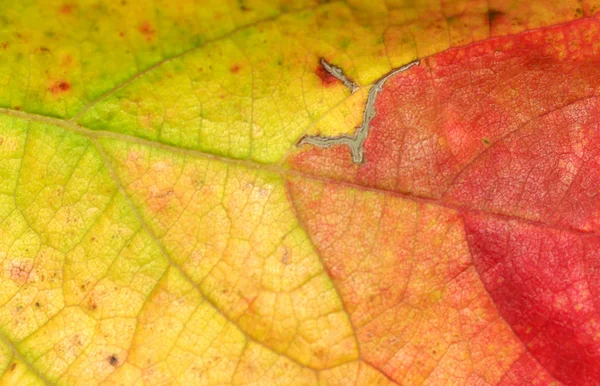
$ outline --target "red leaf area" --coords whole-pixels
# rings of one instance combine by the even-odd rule
[[[318,183],[303,177],[292,179],[288,185],[299,216],[312,238],[343,299],[356,330],[363,359],[400,383],[434,379],[447,356],[456,356],[454,363],[470,362],[469,384],[547,384],[554,379],[569,385],[600,385],[600,40],[598,19],[583,19],[568,24],[490,40],[422,59],[421,64],[391,78],[379,95],[365,148],[366,164],[353,165],[347,147],[325,148],[305,147],[288,161],[293,168],[318,176]],[[442,345],[444,357],[426,350],[435,344],[410,338],[417,334],[433,334]],[[442,288],[438,303],[423,306],[423,294],[430,288]],[[440,326],[414,327],[407,320],[425,323],[433,318]],[[458,330],[447,336],[435,331],[452,329],[455,322]],[[460,342],[465,343],[468,359],[461,359]],[[507,347],[519,355],[496,354]],[[446,380],[458,366],[444,368]],[[372,198],[363,203],[357,189]],[[376,287],[371,298],[360,292]]]

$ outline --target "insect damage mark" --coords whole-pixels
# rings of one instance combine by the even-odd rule
[[[363,120],[361,126],[357,127],[353,135],[324,136],[318,135],[307,135],[300,139],[296,146],[308,144],[323,148],[329,148],[335,145],[345,145],[349,147],[351,151],[352,159],[354,163],[365,163],[364,150],[364,143],[368,135],[370,123],[376,115],[375,106],[375,102],[385,83],[388,79],[398,73],[406,71],[412,67],[421,63],[417,60],[393,70],[381,78],[370,88],[363,114]],[[321,58],[321,64],[327,72],[341,81],[350,89],[352,93],[359,89],[358,85],[348,79],[343,73],[341,69],[328,63]],[[353,86],[349,85],[350,82]]]
[[[335,80],[342,82],[345,86],[349,88],[352,94],[360,88],[355,82],[345,75],[341,68],[336,66],[329,63],[323,58],[319,60],[320,65],[315,72],[320,78],[324,85],[328,85],[333,84]]]

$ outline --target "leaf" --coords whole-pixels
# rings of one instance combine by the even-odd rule
[[[224,384],[339,385],[479,383],[529,384],[542,383],[592,384],[597,382],[594,294],[595,190],[593,129],[596,46],[594,4],[515,3],[510,5],[473,2],[431,3],[278,1],[194,2],[178,1],[19,2],[10,0],[0,10],[0,285],[0,365],[2,384]],[[303,134],[348,134],[360,123],[369,85],[391,70],[418,58],[426,64],[393,79],[377,101],[377,118],[366,144],[366,165],[352,165],[345,149],[294,149]],[[424,109],[435,106],[419,96],[433,90],[448,92],[439,106],[449,108],[450,126],[476,130],[453,134],[452,143],[433,143],[429,154],[398,152],[405,139],[384,137],[412,133],[416,144],[438,129]],[[524,201],[513,194],[532,160],[519,158],[521,153],[547,160],[535,164],[548,183],[533,178],[524,191],[547,194]],[[364,87],[352,96],[318,64],[324,57]],[[499,166],[503,156],[518,161],[513,172],[480,182],[486,162]],[[584,17],[581,21],[452,50],[445,49]],[[466,106],[503,106],[496,116],[458,107],[462,91]],[[484,96],[488,86],[507,100],[476,103],[475,91]],[[385,166],[404,154],[412,173]],[[487,116],[506,119],[484,127],[478,119]],[[564,82],[541,82],[550,70]],[[468,74],[481,77],[481,90],[475,90]],[[402,120],[422,118],[408,129]],[[480,49],[480,62],[466,60]],[[541,248],[518,249],[536,241]],[[526,51],[507,47],[523,43]],[[446,78],[447,86],[431,83]]]

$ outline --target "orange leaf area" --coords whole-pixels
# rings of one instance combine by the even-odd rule
[[[467,380],[467,384],[493,384],[525,381],[518,366],[526,366],[527,378],[543,380],[552,380],[545,370],[529,357],[524,346],[501,317],[479,278],[472,262],[460,215],[454,210],[416,202],[384,193],[356,190],[337,183],[310,182],[304,179],[294,179],[288,185],[301,220],[312,238],[330,275],[336,284],[354,326],[363,359],[402,384],[445,384]]]

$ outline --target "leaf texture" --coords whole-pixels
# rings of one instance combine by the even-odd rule
[[[0,384],[131,384],[282,385],[595,384],[599,381],[596,284],[597,180],[596,175],[598,48],[596,5],[592,2],[380,1],[245,0],[237,1],[5,1],[0,17]],[[377,100],[377,115],[366,144],[367,164],[352,165],[346,149],[295,148],[303,134],[337,135],[352,132],[360,122],[369,86],[391,70],[419,58],[422,64],[390,80]],[[353,94],[320,67],[321,57],[337,65],[362,88]]]

